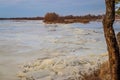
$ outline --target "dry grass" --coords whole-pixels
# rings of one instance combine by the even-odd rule
[[[100,69],[96,70],[91,74],[89,75],[85,74],[83,75],[83,79],[81,80],[110,80],[110,73],[109,64],[110,63],[107,62],[103,63],[100,67]]]

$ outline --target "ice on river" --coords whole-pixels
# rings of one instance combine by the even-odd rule
[[[92,22],[88,24],[82,24],[78,23],[70,24],[45,24],[41,21],[0,21],[0,80],[17,80],[18,78],[18,70],[23,76],[25,75],[29,75],[27,76],[35,75],[32,77],[39,78],[39,80],[47,80],[51,79],[51,78],[56,80],[58,79],[62,80],[63,78],[67,78],[73,75],[77,76],[78,72],[87,69],[87,70],[99,62],[101,62],[105,61],[107,56],[101,57],[102,53],[107,53],[106,46],[103,33],[102,24],[101,22]],[[115,29],[120,30],[118,27]],[[22,72],[26,72],[23,75]],[[18,65],[19,66],[21,67],[19,69]],[[19,73],[19,77],[21,76]],[[118,22],[116,25],[119,24]]]

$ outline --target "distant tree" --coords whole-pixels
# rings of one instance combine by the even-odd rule
[[[118,9],[117,7],[116,14],[119,15],[120,15],[120,6]]]
[[[107,47],[109,55],[110,70],[111,74],[111,80],[120,80],[120,58],[119,49],[115,34],[113,27],[113,25],[115,18],[115,0],[105,0],[106,6],[106,13],[104,19],[103,18],[104,33],[107,45]]]
[[[65,16],[65,19],[73,19],[75,17],[72,15],[67,15],[69,16]]]
[[[120,1],[120,0],[115,0],[115,2],[117,5]]]
[[[116,14],[119,15],[120,15],[120,6],[116,6],[119,4],[120,4],[120,0],[115,0],[116,8]]]
[[[58,20],[59,16],[58,14],[54,13],[47,13],[44,18],[44,22],[53,22],[57,20]]]
[[[117,37],[119,48],[119,52],[120,50],[120,31],[117,35]]]

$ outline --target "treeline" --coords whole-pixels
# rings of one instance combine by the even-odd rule
[[[52,12],[54,13],[47,13],[44,18],[44,22],[47,23],[73,23],[77,22],[84,23],[89,23],[91,21],[99,20],[103,18],[103,15],[96,15],[98,16],[94,15],[90,15],[90,14],[83,16],[75,16],[71,15],[65,16],[60,16],[56,13]]]
[[[89,23],[91,21],[101,20],[103,17],[103,15],[96,15],[98,16],[89,14],[88,15],[82,16],[72,16],[74,15],[61,16],[58,14],[54,12],[50,13],[48,13],[43,17],[23,17],[9,18],[0,18],[0,20],[42,20],[46,23],[80,23],[78,22],[83,23]]]
[[[0,18],[0,20],[43,20],[45,18],[43,17],[19,17],[15,18]]]

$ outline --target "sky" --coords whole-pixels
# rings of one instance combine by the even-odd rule
[[[62,16],[67,15],[80,15],[93,14],[97,15],[99,14],[103,14],[105,11],[105,5],[104,0],[0,0],[0,17],[30,17],[43,16],[48,12],[55,12]]]

